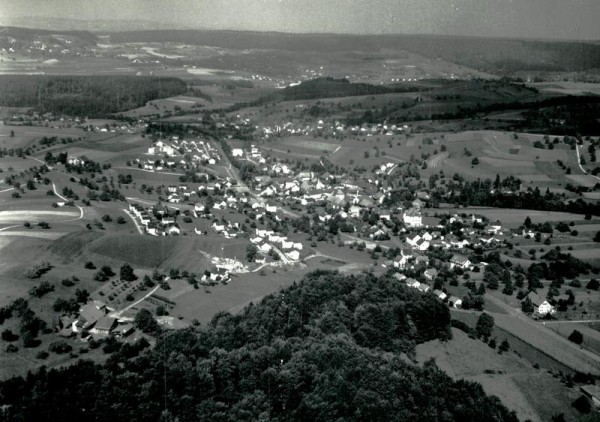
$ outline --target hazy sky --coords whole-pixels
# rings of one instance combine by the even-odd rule
[[[0,24],[10,24],[11,18],[36,17],[60,17],[80,19],[122,20],[137,19],[159,22],[175,27],[210,29],[234,29],[264,31],[303,32],[440,34],[529,38],[600,39],[600,0],[100,0],[0,0]]]

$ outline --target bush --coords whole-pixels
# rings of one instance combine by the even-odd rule
[[[6,349],[5,349],[7,353],[14,353],[18,352],[19,348],[17,346],[13,344],[8,344],[10,345],[7,345]]]
[[[583,343],[583,337],[582,333],[577,330],[573,330],[573,332],[569,335],[568,339],[572,342],[579,345]]]
[[[9,342],[12,342],[18,340],[19,336],[13,333],[10,329],[7,329],[3,331],[1,335],[2,340]]]
[[[84,268],[89,269],[96,269],[96,267],[93,262],[89,261],[85,263]]]
[[[66,287],[71,287],[75,285],[75,281],[72,279],[67,278],[62,280],[61,279],[61,284]]]
[[[68,353],[72,351],[72,346],[67,343],[64,341],[57,341],[50,344],[48,349],[49,351],[57,354],[61,354]]]
[[[41,351],[36,354],[36,359],[43,360],[47,359],[49,357],[49,353],[45,351]]]
[[[49,293],[53,291],[54,291],[54,286],[47,281],[43,281],[37,286],[32,287],[29,291],[29,295],[33,297],[40,298]]]

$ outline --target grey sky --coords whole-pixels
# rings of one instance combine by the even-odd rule
[[[600,39],[600,0],[310,0],[50,0],[0,0],[0,24],[10,24],[11,18],[36,17],[59,17],[89,20],[119,20],[138,19],[159,22],[173,27],[293,32],[321,32],[377,34],[386,33],[433,34],[533,38],[572,39]]]

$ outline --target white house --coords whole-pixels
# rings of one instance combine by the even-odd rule
[[[530,300],[534,307],[534,313],[541,316],[544,316],[549,314],[552,315],[556,313],[556,309],[546,300],[534,292],[530,292],[526,297]]]
[[[258,247],[259,250],[264,253],[269,253],[272,248],[272,246],[271,245],[267,243],[264,243]]]
[[[447,295],[447,294],[440,290],[437,290],[437,289],[433,291],[433,294],[437,296],[440,300],[442,300],[446,299]]]
[[[462,306],[462,300],[459,298],[455,296],[450,296],[448,299],[448,304],[453,307],[456,308],[461,308]]]
[[[408,227],[415,228],[421,227],[423,226],[421,213],[418,209],[412,208],[408,210],[403,214],[403,221]]]
[[[235,157],[242,157],[243,155],[243,150],[240,148],[236,148],[232,149],[232,156]]]
[[[465,256],[460,254],[456,254],[451,257],[450,262],[450,268],[452,269],[456,267],[463,269],[469,270],[473,268],[473,265],[471,261]]]

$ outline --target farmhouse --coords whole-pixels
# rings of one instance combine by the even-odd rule
[[[69,158],[68,156],[67,162],[68,164],[77,166],[82,165],[84,165],[87,161],[85,157],[80,157],[70,156]]]
[[[78,332],[81,330],[88,330],[92,328],[99,320],[105,316],[106,312],[106,306],[101,302],[97,301],[93,301],[88,303],[80,308],[79,316],[77,320],[73,323],[73,331]]]
[[[97,335],[104,336],[108,336],[117,324],[117,320],[114,318],[106,316],[100,318],[93,329],[90,332]]]
[[[554,314],[556,311],[554,307],[546,300],[534,292],[530,292],[526,297],[530,300],[534,307],[534,313],[541,316],[550,315]]]

